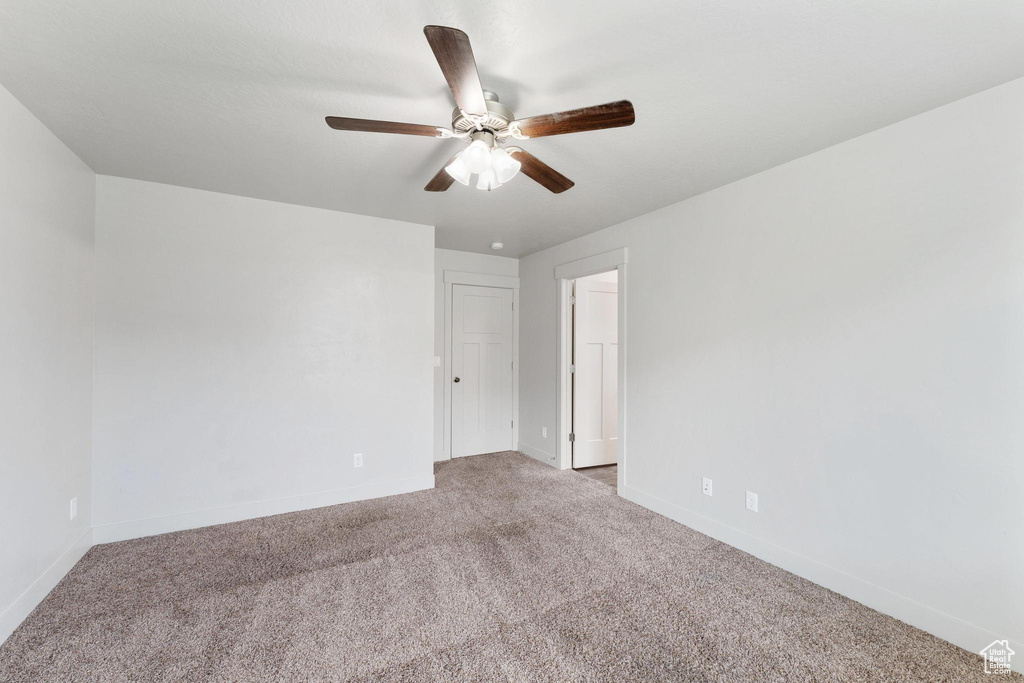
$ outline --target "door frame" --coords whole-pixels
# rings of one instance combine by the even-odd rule
[[[445,312],[444,321],[443,377],[445,381],[444,390],[442,459],[452,459],[452,359],[453,285],[469,285],[512,290],[513,300],[513,325],[512,412],[513,450],[518,450],[519,436],[519,298],[520,279],[515,277],[445,270],[443,275]]]
[[[569,369],[572,343],[570,321],[571,309],[569,305],[570,282],[579,278],[617,269],[618,287],[617,328],[618,336],[617,392],[618,448],[618,492],[624,490],[627,470],[627,384],[626,361],[628,349],[627,344],[627,248],[618,249],[557,265],[554,270],[556,286],[557,363],[556,368],[557,399],[556,404],[556,461],[558,469],[571,469],[571,445],[569,439],[571,420],[571,380]]]

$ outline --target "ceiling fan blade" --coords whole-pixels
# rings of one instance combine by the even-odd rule
[[[333,129],[340,130],[370,132],[440,137],[441,133],[439,127],[426,125],[340,117],[328,116],[325,121]]]
[[[632,104],[626,100],[611,103],[562,112],[531,117],[517,121],[520,132],[524,135],[532,138],[626,126],[632,125],[636,119]]]
[[[424,32],[450,88],[459,109],[468,114],[481,115],[488,114],[475,60],[468,35],[459,29],[441,26],[429,25],[424,28]]]
[[[446,171],[446,167],[455,161],[461,152],[452,156],[441,168],[427,184],[424,189],[429,192],[445,192],[456,180]]]
[[[526,151],[516,148],[507,152],[521,163],[521,171],[529,177],[554,193],[561,193],[573,187],[575,183]]]

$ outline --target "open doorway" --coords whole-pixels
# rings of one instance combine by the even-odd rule
[[[557,327],[558,333],[556,385],[557,449],[556,458],[559,469],[577,469],[580,473],[602,479],[620,491],[628,484],[627,398],[626,394],[627,318],[627,248],[620,248],[555,266]],[[600,397],[583,386],[574,394],[576,380],[587,381],[584,377],[589,368],[598,367],[596,347],[587,353],[576,349],[577,343],[591,339],[575,336],[576,318],[581,312],[590,315],[590,309],[575,311],[576,301],[586,306],[594,300],[594,315],[604,315],[605,319],[596,327],[601,341],[600,367],[603,375],[600,382],[592,381],[590,386],[601,387]],[[606,465],[586,464],[588,456],[576,444],[598,439],[592,416],[601,417],[599,453],[606,453],[607,444],[611,443],[615,458]],[[583,291],[577,297],[574,288],[595,274],[592,283],[613,284],[615,291],[592,294],[593,290],[608,289],[603,285],[585,285],[589,299],[583,302]],[[614,336],[605,334],[612,326],[608,308],[614,311]],[[584,397],[589,397],[590,404],[583,406]],[[574,450],[582,454],[574,458]],[[606,466],[609,471],[598,471]]]
[[[617,481],[618,439],[617,393],[618,389],[618,275],[616,269],[575,279],[570,284],[571,290],[569,311],[571,336],[570,349],[570,435],[571,467],[608,483]]]

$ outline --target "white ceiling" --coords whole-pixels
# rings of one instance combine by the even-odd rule
[[[592,2],[455,0],[399,3],[382,0],[166,0],[162,2],[0,0],[0,81],[97,172],[435,225],[438,247],[486,252],[492,240],[506,243],[505,255],[518,256],[614,224],[990,87],[1024,75],[1024,3],[1019,0],[747,0]],[[448,126],[453,101],[421,30],[426,23],[460,27],[470,35],[483,82],[521,117],[627,98],[636,106],[634,127],[526,141],[522,146],[576,182],[575,188],[554,196],[522,175],[491,194],[457,185],[440,195],[421,188],[461,143],[452,140],[332,131],[323,121],[327,114]]]

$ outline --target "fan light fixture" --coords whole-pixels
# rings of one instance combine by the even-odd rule
[[[462,158],[462,154],[459,154],[452,163],[448,165],[445,169],[449,175],[464,186],[468,186],[471,174]]]
[[[512,179],[520,170],[521,163],[510,156],[504,149],[496,147],[491,151],[491,167],[500,183],[505,183]]]
[[[476,186],[477,189],[486,190],[494,190],[502,184],[498,181],[493,169],[488,167],[483,173],[479,174]]]
[[[474,187],[483,190],[493,190],[515,177],[521,168],[521,164],[503,149],[494,144],[494,135],[487,130],[473,134],[473,140],[467,148],[457,155],[445,169],[448,174],[461,184],[468,186],[472,175],[478,176]]]
[[[482,139],[475,139],[460,156],[467,168],[473,173],[480,174],[486,171],[490,166],[490,147]]]

